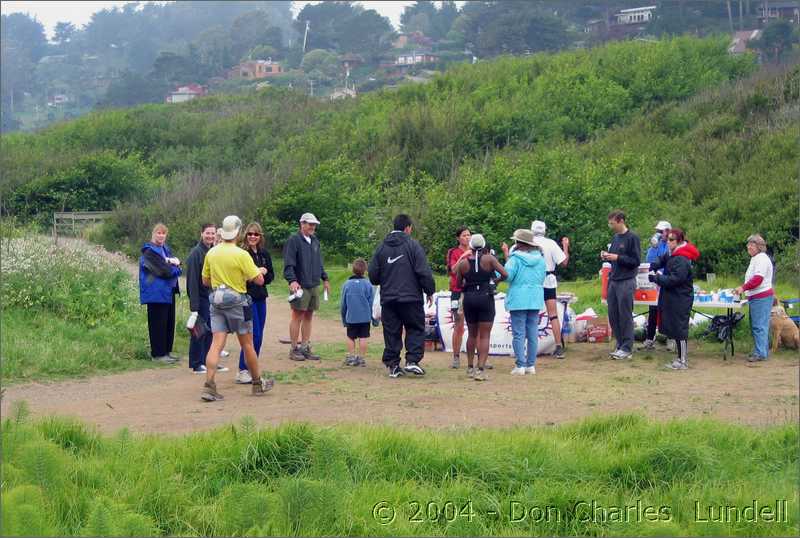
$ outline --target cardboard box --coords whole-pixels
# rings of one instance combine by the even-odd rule
[[[607,317],[597,317],[587,321],[586,337],[588,342],[593,343],[604,343],[610,341],[611,333]]]

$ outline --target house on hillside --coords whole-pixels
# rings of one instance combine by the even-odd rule
[[[251,60],[243,62],[228,71],[228,78],[238,78],[255,80],[269,77],[284,73],[282,66],[277,62],[269,60]]]
[[[762,2],[758,8],[758,18],[763,26],[774,20],[787,20],[795,24],[800,24],[800,1],[796,0],[792,1],[776,1]]]
[[[748,50],[747,46],[750,41],[759,39],[761,37],[762,31],[758,29],[754,30],[738,31],[733,34],[732,40],[728,48],[728,52],[734,55],[743,54]]]
[[[190,85],[180,86],[169,94],[165,99],[165,103],[177,103],[189,101],[198,97],[207,95],[207,89],[203,86],[196,84],[188,84]]]
[[[399,54],[395,60],[395,65],[400,66],[406,66],[431,63],[435,63],[439,60],[438,56],[428,51],[422,52],[414,51],[410,53]]]
[[[652,6],[647,6],[634,8],[624,9],[614,14],[616,24],[621,25],[636,25],[647,24],[654,16],[654,12],[658,7],[654,5]]]
[[[47,97],[48,99],[47,106],[51,107],[60,106],[70,102],[69,97],[65,94],[58,93]]]
[[[426,47],[432,46],[433,40],[419,31],[415,31],[405,34],[400,34],[392,44],[392,47],[396,49],[400,49],[417,46]]]

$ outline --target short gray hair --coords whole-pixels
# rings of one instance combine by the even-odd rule
[[[755,244],[760,252],[766,252],[767,248],[767,244],[763,237],[759,234],[751,234],[747,239],[746,243],[751,243]]]

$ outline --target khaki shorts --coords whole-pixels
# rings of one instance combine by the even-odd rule
[[[228,308],[219,308],[212,304],[210,306],[211,329],[213,333],[217,333],[221,332],[241,335],[253,333],[252,306],[248,303]]]
[[[290,303],[291,309],[298,311],[317,311],[320,306],[320,285],[312,288],[303,288],[303,293],[302,297]]]

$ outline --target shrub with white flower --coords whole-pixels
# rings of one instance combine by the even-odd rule
[[[135,315],[138,302],[137,288],[130,274],[125,269],[124,262],[111,259],[97,248],[81,243],[55,246],[49,238],[39,236],[19,238],[3,238],[0,253],[0,276],[2,280],[2,301],[5,308],[16,307],[41,310],[64,318],[82,322],[90,328],[103,321],[112,320],[122,314]]]

